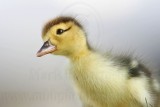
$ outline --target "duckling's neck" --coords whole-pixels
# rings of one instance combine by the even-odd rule
[[[85,48],[80,49],[74,52],[68,56],[70,60],[71,59],[73,61],[75,61],[88,56],[91,54],[91,50],[89,49],[87,48],[89,47],[85,47]]]

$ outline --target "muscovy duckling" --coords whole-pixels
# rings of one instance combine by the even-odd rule
[[[68,57],[70,60],[70,73],[73,80],[75,88],[81,99],[85,107],[158,107],[158,98],[159,90],[158,83],[151,77],[151,73],[141,64],[136,60],[129,58],[122,57],[118,57],[111,55],[104,55],[95,51],[91,49],[88,43],[86,38],[86,34],[81,24],[75,19],[71,17],[66,17],[62,16],[54,19],[48,22],[44,27],[42,33],[42,37],[44,41],[44,45],[41,48],[37,53],[38,57],[48,54],[62,55]]]

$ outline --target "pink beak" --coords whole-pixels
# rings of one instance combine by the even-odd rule
[[[56,46],[51,44],[49,41],[49,40],[45,42],[44,43],[43,45],[37,53],[37,57],[40,57],[47,54],[54,52],[56,50]]]

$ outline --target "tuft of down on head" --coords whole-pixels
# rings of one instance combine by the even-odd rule
[[[75,19],[71,17],[61,16],[58,17],[47,22],[44,26],[42,32],[42,36],[44,36],[50,29],[51,28],[55,25],[62,23],[72,22],[76,25],[82,29],[82,25]]]
[[[76,56],[80,56],[85,54],[88,53],[89,49],[89,47],[86,38],[85,32],[83,29],[82,25],[75,19],[71,17],[67,17],[61,16],[47,22],[43,28],[42,33],[42,37],[44,41],[44,44],[40,50],[38,51],[37,56],[39,56],[39,57],[50,53],[60,55],[69,56],[71,57]]]

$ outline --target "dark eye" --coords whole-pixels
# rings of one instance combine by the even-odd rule
[[[62,29],[57,29],[56,33],[59,35],[63,33],[65,31]]]

